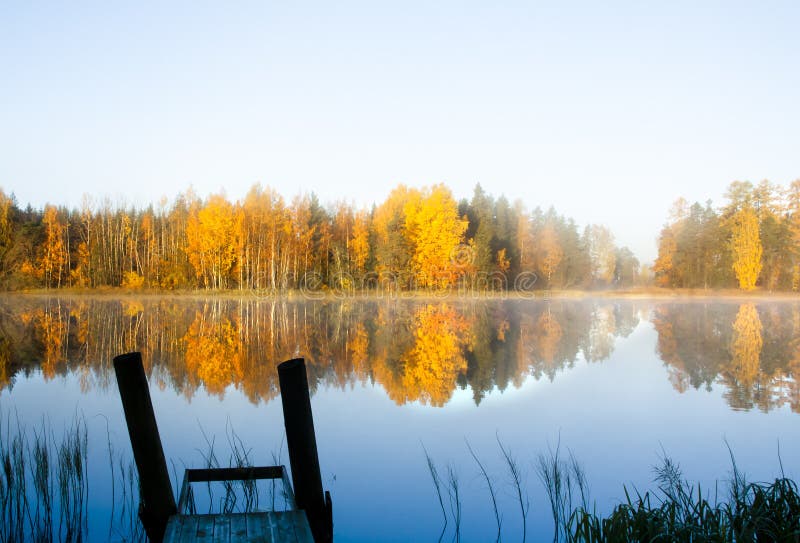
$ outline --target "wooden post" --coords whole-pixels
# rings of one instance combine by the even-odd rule
[[[177,512],[176,505],[153,409],[140,352],[132,352],[115,357],[113,363],[140,483],[140,506],[139,515],[151,542],[161,543],[169,517]]]
[[[296,504],[299,509],[305,510],[316,543],[332,542],[332,510],[329,492],[323,493],[315,435],[305,363],[302,358],[290,360],[279,365],[278,369],[288,450],[290,459]]]

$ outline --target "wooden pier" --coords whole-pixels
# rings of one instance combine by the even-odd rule
[[[305,513],[301,510],[280,512],[268,512],[209,515],[176,515],[170,518],[164,538],[164,543],[174,543],[205,542],[211,543],[256,542],[281,543],[287,542],[298,543],[314,543]]]
[[[223,543],[233,542],[304,543],[314,543],[313,536],[305,512],[296,508],[293,492],[284,466],[269,466],[267,467],[207,469],[186,469],[178,506],[178,513],[169,518],[164,536],[163,543],[188,543],[192,542]],[[191,483],[202,482],[243,480],[252,481],[262,479],[281,479],[283,483],[283,493],[288,509],[283,511],[211,514],[186,514],[189,499]]]
[[[235,542],[292,543],[331,543],[333,539],[332,505],[329,492],[324,492],[322,487],[305,365],[303,359],[290,360],[278,366],[285,426],[294,487],[290,483],[284,466],[201,469],[186,469],[179,501],[175,503],[140,353],[135,352],[114,357],[114,367],[140,482],[140,503],[139,516],[151,543]],[[262,479],[280,479],[283,483],[283,492],[288,510],[282,511],[261,511],[237,513],[195,514],[190,509],[191,484],[198,482],[256,481]]]

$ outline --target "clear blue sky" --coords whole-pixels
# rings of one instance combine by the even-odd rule
[[[476,182],[492,193],[521,199],[530,207],[551,205],[580,222],[605,223],[645,261],[654,258],[656,237],[674,198],[719,201],[732,180],[787,182],[800,177],[800,12],[799,2],[478,2],[384,2],[4,2],[0,4],[0,187],[23,203],[79,205],[84,193],[141,204],[172,196],[192,185],[201,196],[222,190],[233,200],[258,181],[288,196],[313,189],[325,201],[343,198],[359,204],[382,200],[397,182],[420,186],[445,181],[458,197],[469,196]]]

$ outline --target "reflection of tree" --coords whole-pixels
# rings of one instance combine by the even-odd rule
[[[763,344],[762,333],[762,324],[755,306],[751,304],[744,304],[740,307],[732,327],[733,331],[733,336],[730,347],[731,361],[723,373],[723,378],[731,387],[731,401],[738,407],[748,407],[753,404],[750,396],[754,386],[757,382],[760,366],[760,355]]]
[[[652,321],[658,334],[657,353],[667,366],[670,374],[670,380],[677,391],[684,392],[690,387],[696,388],[705,387],[708,391],[721,370],[727,362],[727,348],[721,345],[731,337],[729,306],[712,304],[694,304],[668,305],[659,305],[654,311]]]
[[[560,324],[553,316],[551,312],[547,311],[540,316],[537,322],[536,328],[538,332],[536,339],[538,358],[547,364],[552,365],[556,358],[560,342],[562,338],[562,329]]]
[[[774,304],[759,309],[753,304],[732,305],[716,303],[712,304],[667,304],[657,307],[652,320],[658,334],[658,353],[667,366],[673,386],[681,393],[691,387],[698,388],[702,386],[710,390],[712,384],[718,382],[727,388],[724,398],[733,408],[749,409],[756,405],[765,412],[788,403],[794,411],[800,412],[800,387],[796,384],[800,365],[800,346],[797,339],[800,335],[800,313],[796,305]]]
[[[465,352],[467,363],[467,373],[461,377],[460,385],[468,384],[472,389],[474,402],[479,405],[486,393],[492,390],[495,385],[500,391],[504,390],[510,382],[517,383],[522,381],[527,374],[518,370],[516,366],[516,350],[519,334],[519,313],[507,304],[491,305],[474,305],[464,312],[470,324],[470,344]]]
[[[151,298],[117,300],[69,299],[58,302],[20,298],[0,301],[0,326],[11,350],[2,369],[4,383],[10,383],[16,373],[40,366],[48,377],[69,372],[78,373],[82,388],[115,386],[110,360],[119,353],[141,350],[149,380],[159,387],[170,387],[190,398],[202,383],[211,394],[221,395],[232,384],[254,402],[273,400],[278,394],[276,364],[299,355],[306,358],[312,392],[320,386],[343,388],[365,382],[379,383],[396,403],[416,401],[437,406],[446,404],[456,387],[469,388],[477,404],[491,391],[521,385],[529,376],[553,378],[583,355],[586,360],[609,355],[616,333],[630,333],[638,321],[636,306],[618,302],[553,301],[548,303],[513,300],[454,304],[421,302],[415,300],[314,302],[262,299],[216,299],[205,301]],[[765,335],[765,349],[771,344]]]
[[[62,315],[61,306],[53,308],[49,307],[39,310],[34,314],[35,332],[43,347],[41,367],[45,379],[51,379],[56,376],[58,364],[66,361],[64,348],[67,341],[67,324],[65,320],[66,315]]]
[[[595,308],[588,337],[588,347],[585,352],[586,359],[591,362],[600,361],[607,359],[613,351],[615,342],[616,322],[615,313],[612,305]]]
[[[187,370],[190,375],[195,375],[202,381],[209,392],[221,395],[229,384],[241,382],[242,376],[242,353],[241,342],[236,328],[227,317],[206,319],[207,311],[197,311],[196,316],[183,339],[186,345],[185,352],[185,361]]]
[[[11,381],[11,345],[9,339],[6,337],[0,337],[0,394],[2,390],[9,386]]]
[[[351,331],[347,341],[347,351],[353,365],[355,371],[360,375],[364,375],[367,373],[369,364],[369,336],[364,322],[357,322]]]
[[[399,404],[415,401],[438,406],[444,405],[450,398],[455,387],[457,376],[466,372],[467,364],[463,351],[468,343],[468,324],[465,318],[451,307],[445,304],[437,305],[428,304],[417,309],[414,314],[412,323],[413,341],[409,349],[400,356],[400,364],[395,366],[393,371],[380,371],[376,367],[376,377],[387,389],[388,395]]]
[[[518,350],[516,354],[519,375],[532,375],[537,379],[545,375],[552,381],[558,372],[573,365],[582,349],[586,357],[588,337],[594,306],[585,304],[561,303],[549,303],[545,305],[536,306],[530,311],[523,312],[520,317],[520,330]]]

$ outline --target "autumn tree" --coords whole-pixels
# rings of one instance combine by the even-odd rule
[[[370,216],[366,210],[360,210],[354,217],[352,233],[350,240],[350,245],[352,248],[353,272],[360,278],[367,272],[367,265],[371,257],[370,234]]]
[[[238,223],[240,227],[238,250],[238,281],[242,288],[278,290],[288,288],[291,270],[293,242],[290,213],[282,196],[272,189],[256,185],[249,190],[239,210],[243,215]]]
[[[66,228],[55,206],[47,205],[42,222],[44,229],[44,242],[40,250],[40,255],[38,263],[38,271],[46,287],[54,286],[60,287],[67,259],[67,254],[64,236]]]
[[[658,255],[653,266],[653,270],[655,275],[656,284],[663,287],[676,286],[681,283],[679,275],[680,271],[676,263],[678,250],[677,243],[673,228],[669,225],[663,227],[658,239]]]
[[[5,260],[6,254],[11,250],[13,239],[13,228],[12,209],[13,203],[12,198],[9,197],[0,189],[0,274],[4,274],[6,270],[6,264]]]
[[[554,226],[548,221],[541,230],[538,242],[538,251],[537,258],[539,269],[546,279],[548,285],[550,285],[552,276],[557,269],[561,262],[564,254],[558,239]]]
[[[230,274],[236,261],[237,236],[236,217],[233,206],[221,195],[214,195],[199,209],[193,209],[188,221],[186,232],[187,240],[186,253],[195,271],[196,276],[206,288],[227,288],[230,278]]]
[[[749,207],[742,207],[732,216],[731,237],[731,248],[733,255],[733,269],[739,283],[739,287],[744,290],[751,290],[755,287],[762,265],[761,258],[763,253],[759,232],[758,218],[753,209]]]
[[[406,205],[413,200],[420,199],[419,191],[400,185],[392,191],[384,202],[376,208],[373,218],[373,226],[376,240],[375,245],[376,271],[381,275],[389,277],[399,281],[399,286],[405,286],[408,282],[402,279],[409,268],[412,256],[412,246],[410,237],[407,233],[406,216]]]
[[[457,205],[449,189],[440,184],[423,191],[418,198],[412,198],[404,205],[405,221],[405,229],[412,248],[411,269],[419,286],[425,288],[446,288],[453,285],[460,275],[459,263],[453,258],[459,245],[464,241],[463,237],[468,222],[458,217]]]
[[[603,286],[609,285],[613,281],[616,259],[613,235],[607,226],[597,225],[588,225],[584,232],[584,238],[589,254],[591,270],[591,276],[594,283]]]

